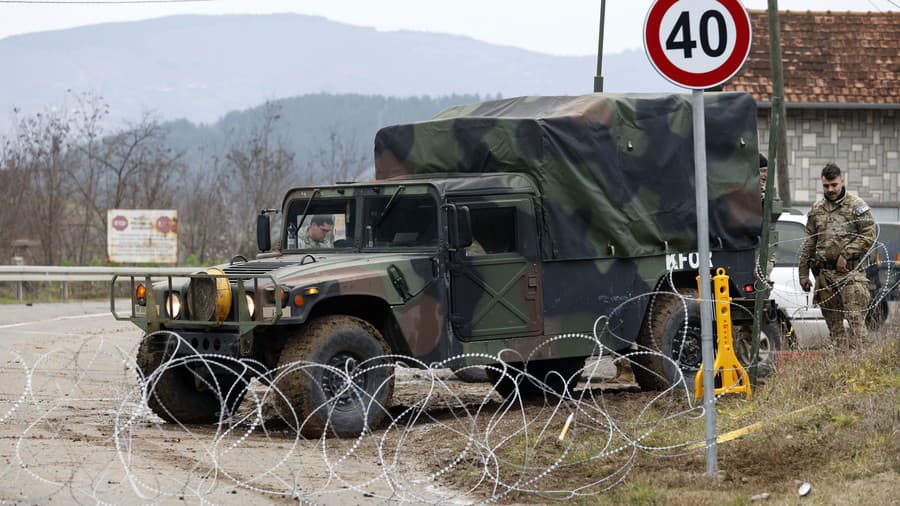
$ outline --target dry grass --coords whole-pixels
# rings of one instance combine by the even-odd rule
[[[900,457],[900,406],[896,400],[900,379],[900,330],[896,325],[882,330],[875,344],[855,353],[823,353],[783,362],[777,374],[756,387],[752,400],[730,395],[720,399],[717,408],[717,426],[719,435],[749,427],[740,437],[718,444],[719,479],[706,478],[705,450],[682,445],[703,439],[704,421],[698,412],[683,414],[689,405],[681,396],[655,400],[649,393],[603,394],[602,407],[626,435],[611,435],[603,422],[577,425],[565,445],[555,441],[565,417],[556,412],[542,437],[537,433],[552,412],[539,406],[528,407],[526,413],[534,422],[527,436],[520,432],[522,417],[507,417],[491,432],[493,441],[498,442],[501,434],[511,435],[510,441],[495,444],[499,474],[504,482],[529,483],[534,491],[509,493],[503,500],[541,504],[553,499],[570,499],[579,504],[750,504],[752,495],[769,493],[768,503],[791,504],[800,501],[796,480],[812,484],[812,493],[802,501],[817,504],[898,504]],[[475,457],[447,474],[444,483],[466,490],[483,477],[485,466]],[[497,492],[489,478],[476,492],[488,496]],[[453,454],[456,446],[444,442],[441,454]],[[621,448],[618,452],[592,459],[605,449]],[[646,449],[636,450],[629,442],[638,438]],[[542,474],[551,465],[552,472]]]

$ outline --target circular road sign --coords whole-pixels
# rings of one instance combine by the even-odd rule
[[[644,27],[644,46],[649,59],[659,73],[672,83],[686,88],[699,89],[714,87],[728,80],[741,68],[749,53],[752,35],[749,16],[739,0],[656,0],[646,15]]]

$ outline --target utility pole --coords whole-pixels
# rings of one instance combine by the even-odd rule
[[[783,206],[788,207],[792,204],[787,162],[786,111],[784,100],[784,87],[782,57],[780,37],[780,21],[777,0],[768,0],[768,17],[770,64],[770,68],[773,84],[773,93],[770,114],[770,129],[777,127],[777,142],[776,157],[769,159],[770,163],[774,162],[779,194]],[[775,115],[779,116],[776,122]]]
[[[594,87],[593,91],[598,93],[603,91],[602,62],[605,15],[605,0],[601,0],[601,8],[599,28],[599,36],[597,60],[597,73],[594,79]]]

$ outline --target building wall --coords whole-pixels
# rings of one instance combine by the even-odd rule
[[[820,174],[823,166],[832,161],[842,168],[849,190],[863,197],[876,211],[876,218],[883,221],[900,221],[900,110],[812,109],[787,109],[787,121],[788,163],[793,206],[808,208],[821,194]],[[769,117],[770,109],[761,109],[758,123],[760,149],[765,155],[768,151]]]

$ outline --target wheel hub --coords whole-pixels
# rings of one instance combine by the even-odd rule
[[[690,324],[683,332],[679,332],[673,339],[672,356],[680,365],[684,369],[689,369],[698,370],[702,362],[701,331],[698,325]]]
[[[359,395],[355,389],[365,390],[367,374],[356,372],[358,363],[357,358],[347,352],[342,352],[333,356],[326,364],[331,367],[325,369],[322,375],[322,389],[328,399],[334,399],[337,407],[344,407],[348,405]],[[355,386],[347,385],[348,376],[352,381]]]

